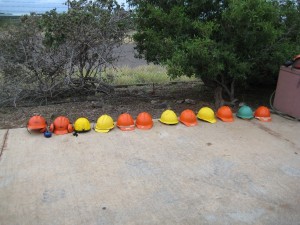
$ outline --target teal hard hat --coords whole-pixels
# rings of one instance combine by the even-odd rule
[[[249,106],[243,105],[245,106],[240,107],[237,113],[237,117],[244,119],[251,119],[255,116],[253,116],[253,112],[251,108]]]

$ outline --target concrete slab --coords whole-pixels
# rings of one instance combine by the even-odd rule
[[[273,123],[262,123],[255,120],[249,121],[237,120],[233,123],[221,123],[211,124],[200,122],[198,126],[187,128],[181,124],[174,126],[163,125],[156,121],[153,129],[148,131],[137,130],[126,132],[115,129],[106,134],[92,132],[81,134],[77,137],[70,135],[57,136],[47,139],[40,135],[31,135],[24,129],[9,130],[8,138],[0,162],[0,224],[6,225],[21,224],[35,225],[46,224],[52,225],[65,224],[182,224],[251,224],[290,225],[299,224],[300,218],[300,123],[289,121],[273,115]],[[0,130],[1,141],[6,131]]]

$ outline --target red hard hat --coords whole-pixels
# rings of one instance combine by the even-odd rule
[[[47,124],[45,119],[43,119],[45,118],[39,115],[34,115],[36,116],[32,116],[29,120],[27,126],[28,129],[35,130],[40,130],[42,132],[46,131]]]
[[[151,129],[153,125],[153,122],[152,117],[149,113],[145,112],[140,113],[137,117],[136,122],[136,124],[137,128],[142,129]]]
[[[54,121],[52,125],[51,123],[50,130],[55,134],[60,135],[69,133],[73,132],[73,127],[68,118],[63,116],[58,116]]]
[[[256,118],[264,122],[270,122],[271,120],[271,116],[270,111],[267,107],[263,106],[261,106],[257,108],[254,114],[255,118]]]
[[[196,126],[197,124],[197,118],[195,114],[192,110],[188,109],[187,109],[183,111],[180,116],[179,119],[180,122],[187,126]]]
[[[227,106],[223,106],[219,108],[216,115],[217,115],[218,118],[225,122],[233,122],[234,118],[233,120],[233,114],[231,108]]]
[[[124,113],[119,116],[117,121],[117,125],[121,130],[125,131],[129,131],[134,130],[134,121],[131,115],[127,113]]]

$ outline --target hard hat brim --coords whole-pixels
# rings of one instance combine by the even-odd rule
[[[74,129],[74,131],[76,131],[78,133],[83,133],[88,132],[92,129],[85,130],[84,129],[82,130],[78,130]]]
[[[119,129],[123,131],[131,131],[135,129],[134,125],[130,126],[118,126]]]
[[[226,122],[232,122],[235,120],[232,118],[226,118],[218,117],[221,121]]]
[[[254,117],[257,119],[263,122],[270,122],[272,120],[271,117]]]
[[[152,128],[153,127],[153,123],[149,125],[142,125],[136,124],[136,126],[138,129],[147,130]]]
[[[197,121],[193,123],[186,122],[181,120],[179,120],[180,122],[186,126],[190,127],[195,126],[199,123]]]
[[[107,133],[111,130],[109,129],[100,129],[102,130],[95,128],[94,130],[99,133]]]
[[[243,116],[237,115],[238,118],[244,119],[248,119],[249,120],[254,118],[254,116]]]
[[[57,135],[69,134],[68,133],[68,131],[66,130],[60,130],[62,131],[58,130],[54,130],[54,132],[53,133]]]
[[[208,120],[202,119],[198,117],[197,118],[203,121],[208,122],[213,124],[217,122],[217,120],[216,119]]]
[[[170,122],[162,121],[160,118],[159,121],[160,122],[164,124],[171,125],[175,125],[179,123],[179,121]]]

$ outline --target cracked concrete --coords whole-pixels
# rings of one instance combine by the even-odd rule
[[[152,130],[147,131],[139,130],[123,132],[116,128],[106,135],[92,131],[75,137],[70,134],[47,139],[40,135],[30,134],[24,129],[10,129],[0,161],[0,225],[23,224],[33,225],[84,224],[210,224],[221,225],[242,224],[299,225],[300,217],[300,123],[287,120],[273,115],[273,122],[263,123],[257,120],[247,121],[237,119],[232,124],[219,121],[215,124],[200,122],[198,126],[188,128],[180,124],[173,126],[166,126],[156,121]],[[7,130],[0,130],[0,146],[4,146],[3,141]]]

